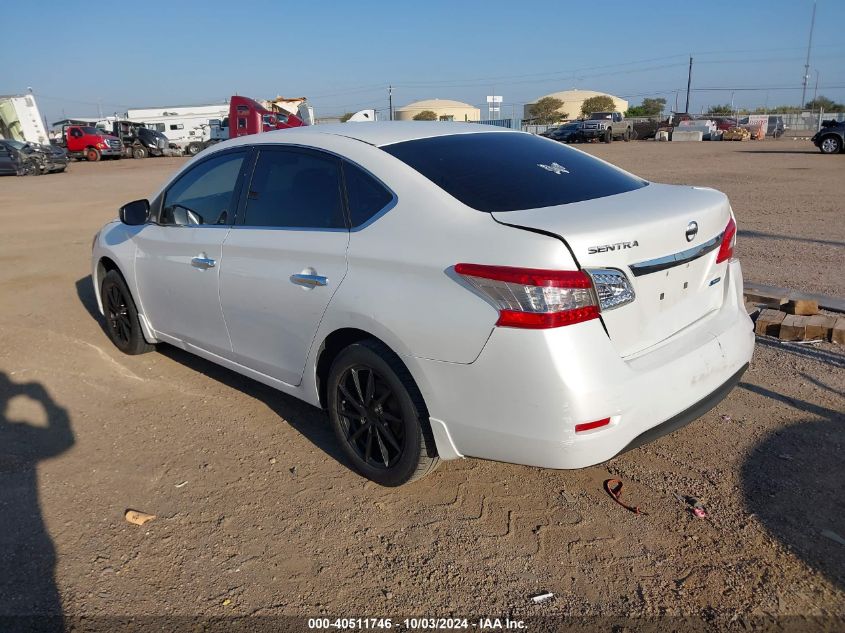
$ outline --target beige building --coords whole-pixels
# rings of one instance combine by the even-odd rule
[[[457,101],[442,99],[430,99],[426,100],[418,101],[396,109],[393,117],[397,120],[413,120],[413,117],[421,112],[428,110],[435,112],[440,120],[465,121],[476,121],[480,120],[480,109],[469,104]]]
[[[546,97],[551,97],[559,99],[563,101],[563,105],[559,110],[562,116],[562,120],[570,120],[579,118],[581,115],[581,106],[586,99],[597,96],[607,96],[612,98],[618,112],[625,112],[629,106],[628,101],[605,93],[587,90],[569,90],[557,92],[539,97],[534,102],[525,105],[523,117],[526,119],[532,119],[531,108],[535,102]]]

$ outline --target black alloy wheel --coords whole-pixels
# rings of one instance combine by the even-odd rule
[[[126,354],[134,355],[150,351],[155,347],[146,342],[142,332],[137,310],[128,288],[119,272],[112,270],[105,275],[101,288],[101,296],[103,311],[106,321],[107,334],[117,348]]]
[[[401,459],[405,446],[405,437],[403,413],[393,389],[377,371],[364,365],[357,365],[347,369],[341,377],[338,386],[339,394],[337,410],[346,441],[361,460],[368,465],[378,469],[388,469]]]
[[[327,401],[329,416],[336,436],[345,454],[362,475],[384,486],[397,486],[421,478],[436,468],[439,461],[426,406],[421,394],[408,369],[397,355],[379,340],[367,339],[353,344],[342,350],[332,364],[327,379]]]

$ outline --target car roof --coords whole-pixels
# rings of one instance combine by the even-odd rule
[[[412,140],[442,136],[496,132],[516,132],[503,127],[470,123],[403,121],[380,121],[378,122],[351,122],[335,124],[322,124],[272,131],[257,135],[256,142],[282,142],[300,134],[323,134],[347,137],[379,147]]]

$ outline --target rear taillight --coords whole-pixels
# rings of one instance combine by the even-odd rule
[[[558,271],[460,263],[455,266],[455,271],[462,276],[475,288],[489,298],[499,311],[497,326],[536,329],[554,328],[590,320],[599,317],[598,300],[589,276],[581,271]]]
[[[736,241],[737,226],[733,217],[731,217],[723,234],[722,241],[716,259],[716,263],[720,263],[732,259]]]

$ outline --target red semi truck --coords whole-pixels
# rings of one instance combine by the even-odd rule
[[[285,129],[307,125],[300,117],[286,112],[272,111],[265,108],[260,104],[252,99],[237,95],[230,98],[229,116],[220,121],[212,120],[208,129],[209,138],[205,141],[204,146],[208,146],[221,141],[248,135],[280,129]],[[189,146],[188,153],[195,154],[202,148],[198,147],[193,150]]]
[[[69,155],[78,159],[84,158],[89,161],[98,161],[103,157],[110,157],[121,158],[123,151],[123,145],[117,137],[107,134],[102,130],[93,126],[81,125],[67,125],[62,127],[62,136],[59,144],[66,149]]]

